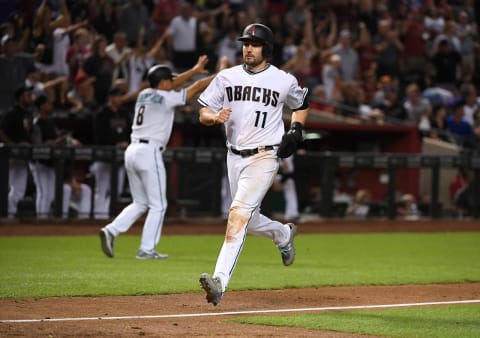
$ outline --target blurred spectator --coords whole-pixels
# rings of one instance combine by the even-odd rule
[[[15,41],[17,41],[17,51],[25,51],[29,49],[29,41],[31,38],[31,25],[25,19],[26,14],[20,11],[14,11],[9,14],[7,21],[1,24],[0,36],[8,35],[14,38]]]
[[[446,121],[447,117],[447,111],[446,106],[442,104],[436,107],[433,112],[431,119],[430,118],[431,130],[429,136],[433,138],[447,142],[451,142],[452,140],[449,135]]]
[[[338,32],[337,17],[334,12],[330,11],[326,13],[322,11],[317,13],[316,13],[313,19],[314,31],[315,39],[316,39],[315,43],[320,52],[324,50],[328,50],[333,47],[336,41]]]
[[[447,105],[451,103],[455,98],[455,95],[453,91],[444,88],[433,86],[432,87],[428,87],[424,89],[421,95],[423,97],[428,99],[433,107],[435,107],[441,105]]]
[[[280,160],[279,172],[275,179],[272,187],[274,191],[282,191],[285,203],[284,216],[285,220],[290,221],[298,221],[299,217],[298,202],[298,198],[295,184],[294,175],[294,155]]]
[[[56,27],[57,24],[54,15],[54,3],[46,0],[42,0],[35,16],[32,29],[32,41],[36,50],[39,52],[40,56],[39,62],[45,65],[51,65],[53,62],[53,31]],[[61,4],[66,8],[65,0],[62,0]]]
[[[370,204],[371,195],[369,191],[365,189],[361,189],[356,192],[353,202],[348,206],[346,212],[346,216],[356,218],[362,219],[367,217],[370,209]]]
[[[317,54],[318,50],[315,44],[313,29],[312,16],[310,12],[306,10],[302,39],[300,45],[297,44],[295,54],[285,64],[281,66],[281,69],[293,74],[297,79],[300,85],[304,87],[312,88],[321,82],[320,78],[312,71],[312,61]]]
[[[404,50],[404,44],[400,41],[398,30],[394,27],[390,20],[380,20],[378,23],[378,33],[374,38],[373,42],[377,55],[377,76],[379,77],[383,75],[397,76],[401,58],[401,54]]]
[[[385,89],[383,100],[378,102],[373,105],[373,107],[380,109],[383,113],[386,120],[392,123],[396,123],[401,122],[407,120],[407,115],[405,110],[400,99],[398,90],[395,84],[394,85]]]
[[[339,41],[335,46],[331,48],[331,52],[340,56],[341,64],[341,73],[343,80],[348,81],[359,79],[359,57],[357,51],[353,48],[352,43],[352,38],[350,30],[341,30],[339,36]]]
[[[365,22],[359,22],[359,36],[357,40],[353,44],[353,45],[359,56],[359,79],[365,80],[366,76],[371,73],[371,71],[376,69],[376,54],[375,49],[372,42],[372,37],[366,26]]]
[[[436,36],[444,31],[445,25],[445,19],[441,16],[437,7],[433,5],[426,7],[424,19],[424,25],[427,33],[426,38],[432,41]]]
[[[455,51],[459,53],[461,52],[461,42],[457,34],[457,24],[454,20],[450,20],[446,22],[445,31],[437,35],[433,41],[432,50],[432,55],[434,55],[438,50],[440,42],[445,40],[449,43],[450,49]]]
[[[452,104],[452,114],[448,116],[446,120],[447,128],[451,135],[454,139],[458,145],[471,148],[475,147],[475,135],[473,127],[464,119],[464,102],[461,98]]]
[[[51,80],[47,81],[42,81],[42,75],[37,67],[33,64],[27,71],[27,77],[25,81],[25,85],[32,88],[33,99],[35,100],[36,98],[41,96],[46,95],[52,103],[57,102],[61,106],[65,106],[66,100],[66,95],[68,84],[68,80],[66,76],[59,76]]]
[[[101,107],[95,118],[94,136],[96,145],[110,145],[125,149],[130,142],[131,124],[130,114],[124,110],[121,104],[122,97],[122,93],[119,89],[114,87],[109,91],[107,103]],[[110,192],[111,168],[111,162],[95,161],[90,165],[90,172],[94,175],[95,179],[94,208],[94,217],[97,219],[104,219],[109,217],[109,211],[111,195]],[[121,164],[118,169],[118,184],[117,188],[118,196],[123,192],[125,177],[125,168]]]
[[[92,188],[85,181],[85,174],[83,170],[77,170],[75,161],[66,161],[64,172],[63,190],[62,213],[62,218],[68,218],[71,216],[75,216],[79,219],[85,219],[89,218],[92,211]],[[67,143],[71,139],[67,134]]]
[[[432,84],[439,87],[452,91],[454,91],[460,78],[461,70],[461,57],[460,53],[451,48],[450,44],[447,39],[442,39],[438,45],[438,51],[432,56],[431,61],[433,67],[432,71],[435,73],[430,74]]]
[[[479,123],[478,119],[480,116],[480,99],[477,95],[477,90],[475,86],[470,83],[466,83],[460,87],[460,94],[462,98],[465,102],[464,109],[464,118],[470,125],[475,126]]]
[[[461,173],[463,180],[463,184],[459,187],[454,196],[455,200],[455,206],[460,216],[463,214],[467,214],[471,215],[475,207],[475,196],[476,194],[474,182],[475,180],[475,172],[472,170],[465,170]]]
[[[395,79],[388,75],[383,75],[378,79],[378,83],[376,85],[376,89],[373,95],[373,104],[376,105],[384,101],[386,94],[390,89],[394,89],[397,90],[397,85]]]
[[[95,30],[99,35],[103,35],[107,40],[107,43],[115,42],[114,38],[115,34],[119,33],[119,26],[117,14],[117,2],[108,0],[102,0],[99,5],[99,10],[96,16],[92,19],[92,24]],[[126,40],[126,34],[125,37]]]
[[[138,33],[142,28],[145,32],[142,43],[148,44],[151,38],[149,13],[146,6],[143,4],[143,0],[126,0],[120,10],[118,22],[119,24],[119,30],[125,33],[127,38],[128,44],[131,48],[137,45],[139,37]]]
[[[408,85],[406,89],[406,98],[403,104],[403,107],[406,112],[407,117],[409,121],[415,123],[420,131],[424,133],[428,133],[431,127],[430,124],[430,117],[432,113],[432,107],[430,101],[426,98],[422,97],[419,86],[413,82],[412,84]]]
[[[77,74],[74,81],[74,85],[72,89],[67,92],[67,105],[69,106],[72,113],[92,113],[97,105],[95,101],[94,90],[93,81],[94,83],[94,78],[90,77],[81,69]]]
[[[32,127],[32,111],[31,113],[32,99],[31,89],[23,85],[16,89],[14,97],[16,102],[12,110],[8,111],[0,122],[0,141],[8,144],[31,145],[32,141],[31,133]],[[9,182],[8,207],[8,212],[9,216],[16,216],[18,202],[25,196],[28,176],[28,170],[27,161],[23,159],[10,158],[9,163]]]
[[[356,93],[358,104],[358,117],[362,122],[366,123],[377,124],[381,125],[384,124],[384,114],[382,110],[377,107],[373,107],[367,102],[365,92],[363,88],[357,85]]]
[[[417,7],[408,14],[405,20],[403,20],[400,27],[401,37],[404,47],[403,55],[402,76],[407,78],[410,81],[414,81],[418,82],[423,81],[425,73],[426,59],[426,49],[424,36],[425,32],[425,28],[420,11]]]
[[[181,3],[180,14],[174,17],[171,21],[168,28],[165,33],[167,40],[167,45],[170,57],[174,64],[177,71],[181,72],[192,67],[196,63],[198,55],[197,50],[199,47],[197,43],[200,31],[200,28],[197,19],[194,15],[193,6],[187,1]]]
[[[70,177],[64,182],[63,189],[63,197],[62,214],[62,218],[69,218],[69,210],[72,209],[76,212],[78,219],[86,219],[90,217],[91,209],[91,202],[92,190],[90,186],[80,181],[75,177]]]
[[[307,0],[298,0],[293,2],[293,4],[287,10],[284,17],[285,23],[292,31],[302,31],[305,23],[307,19],[306,15],[310,10],[307,3]]]
[[[397,207],[397,215],[405,219],[410,220],[415,220],[419,218],[420,214],[415,196],[411,194],[403,194],[401,198],[401,200]]]
[[[480,47],[478,43],[478,28],[477,24],[470,19],[466,11],[462,10],[459,14],[459,21],[457,25],[457,33],[459,40],[460,38],[462,61],[462,68],[468,72],[472,74],[476,71],[475,64],[475,49]]]
[[[242,42],[238,40],[238,34],[237,30],[233,27],[229,27],[224,37],[222,37],[218,43],[218,50],[217,57],[219,58],[224,56],[227,57],[230,65],[236,65],[237,60],[236,60],[238,52],[242,50]]]
[[[297,51],[296,38],[296,34],[293,33],[295,32],[291,32],[285,36],[284,45],[283,43],[282,50],[282,64],[289,62],[295,55]],[[237,31],[235,34],[237,35]]]
[[[155,64],[154,54],[155,56],[158,50],[161,46],[164,39],[163,37],[157,41],[157,42],[149,51],[143,42],[143,37],[145,33],[145,29],[140,29],[138,41],[135,49],[131,53],[128,59],[128,66],[129,72],[127,77],[129,86],[128,87],[128,92],[131,93],[136,92],[142,85],[143,80],[145,75],[147,71],[151,66]]]
[[[77,1],[73,1],[73,3],[71,6],[71,18],[73,23],[77,23],[81,22],[85,20],[89,20],[89,22],[92,18],[91,11],[92,13],[93,9],[90,4],[90,0],[75,0]]]
[[[339,100],[341,96],[341,91],[343,80],[341,76],[341,60],[340,56],[336,54],[330,55],[327,63],[325,63],[322,69],[322,79],[326,101],[327,104],[330,104],[334,102]]]
[[[80,28],[86,25],[88,21],[85,21],[72,25],[68,11],[65,9],[63,14],[56,19],[54,23],[55,28],[52,34],[53,41],[52,50],[52,60],[51,64],[45,64],[41,62],[36,62],[36,65],[39,69],[41,73],[45,74],[48,81],[57,79],[56,78],[65,76],[69,77],[70,70],[67,61],[67,53],[71,45],[70,34]],[[60,104],[64,99],[64,95],[60,97]]]
[[[28,70],[32,65],[34,61],[34,55],[21,52],[17,52],[17,48],[16,41],[11,37],[5,34],[1,39],[1,43],[3,52],[0,56],[0,72],[2,79],[0,82],[0,115],[10,109],[14,105],[15,91],[16,89],[24,84]]]
[[[73,43],[68,49],[66,56],[66,61],[69,68],[69,80],[73,85],[77,76],[78,71],[83,67],[85,61],[90,54],[90,39],[88,30],[84,28],[79,28],[74,32]]]
[[[113,42],[106,47],[106,53],[111,59],[114,63],[112,82],[114,82],[118,79],[126,79],[128,82],[128,59],[133,51],[127,45],[126,33],[122,32],[116,32],[113,37]]]
[[[464,188],[467,184],[468,174],[468,170],[464,168],[459,168],[455,176],[451,180],[449,184],[449,187],[450,199],[453,205],[456,207],[456,202],[458,195],[459,191],[463,190]]]
[[[359,118],[359,107],[360,105],[358,93],[359,85],[356,81],[345,81],[342,84],[341,92],[342,90],[342,97],[340,103],[337,108],[340,112],[342,116],[348,117]]]
[[[318,85],[312,89],[312,91],[311,106],[312,110],[318,110],[322,112],[327,112],[333,114],[335,114],[335,110],[333,105],[328,103],[325,90],[325,86],[321,85]]]
[[[179,14],[180,1],[162,0],[155,0],[155,6],[152,13],[152,19],[154,26],[155,35],[157,38],[163,35],[168,27],[171,21],[175,16]]]
[[[53,159],[48,160],[40,160],[30,161],[29,165],[36,189],[35,198],[36,213],[38,218],[48,218],[55,195],[55,172]],[[60,135],[53,119],[50,114],[53,112],[53,105],[49,98],[43,95],[36,98],[34,102],[37,109],[37,116],[34,120],[32,134],[32,143],[35,145],[66,145],[66,135]]]
[[[94,38],[91,49],[91,54],[84,62],[83,69],[88,76],[94,79],[93,86],[94,84],[94,93],[96,104],[101,105],[105,102],[112,84],[113,71],[114,67],[114,61],[110,58],[106,52],[107,43],[105,37],[99,35]]]

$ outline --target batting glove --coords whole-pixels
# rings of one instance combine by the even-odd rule
[[[296,150],[303,139],[302,133],[303,127],[302,123],[297,122],[293,122],[288,132],[283,135],[281,142],[277,151],[277,156],[281,158],[286,158],[292,155]]]

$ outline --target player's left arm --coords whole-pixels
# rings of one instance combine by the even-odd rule
[[[307,108],[296,110],[292,112],[291,120],[291,124],[292,124],[296,122],[300,123],[303,127],[305,124],[309,113],[309,109],[307,106]]]
[[[303,129],[308,116],[309,110],[309,101],[307,96],[307,92],[305,89],[301,105],[301,106],[293,110],[291,120],[290,128],[287,133],[283,134],[282,140],[277,151],[277,155],[281,158],[286,158],[290,156],[295,152],[299,145],[303,140]]]

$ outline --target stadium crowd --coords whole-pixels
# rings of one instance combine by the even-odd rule
[[[236,40],[244,27],[250,22],[261,22],[271,27],[275,35],[275,45],[271,63],[295,75],[301,84],[310,89],[313,116],[318,113],[343,117],[364,123],[405,123],[417,125],[421,134],[457,144],[468,149],[479,150],[480,128],[480,49],[478,37],[480,18],[480,2],[472,0],[254,0],[23,0],[0,2],[0,75],[0,141],[8,143],[45,143],[49,141],[126,146],[136,93],[146,86],[143,77],[147,69],[157,63],[168,64],[176,73],[190,68],[201,54],[208,55],[210,72],[214,73],[219,59],[226,56],[232,66],[241,62],[241,42]],[[52,116],[70,115],[87,116],[95,120],[93,133],[84,129],[64,130],[58,125],[50,140],[32,137],[41,107],[46,102],[52,103]],[[209,142],[205,135],[212,135],[198,126],[194,106],[184,106],[180,115],[191,146]],[[23,122],[20,127],[11,122],[15,113]],[[91,170],[95,176],[96,164]]]

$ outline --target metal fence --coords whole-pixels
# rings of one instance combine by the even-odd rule
[[[472,216],[476,218],[480,217],[480,157],[476,155],[464,154],[456,156],[438,156],[415,154],[390,154],[315,152],[307,152],[296,156],[296,162],[301,168],[306,166],[315,173],[314,177],[322,187],[321,194],[320,214],[325,217],[334,217],[333,196],[336,168],[384,168],[388,175],[387,192],[384,202],[387,217],[393,220],[396,216],[396,199],[395,194],[398,170],[404,168],[427,169],[431,171],[431,197],[428,217],[436,218],[443,217],[439,197],[440,170],[444,168],[461,168],[470,169],[475,172],[474,189],[474,205]],[[169,207],[177,214],[186,208],[206,215],[217,216],[221,214],[220,205],[221,178],[224,172],[226,150],[222,148],[172,148],[166,150],[163,155],[167,170]],[[56,174],[55,197],[53,208],[53,215],[59,218],[62,214],[63,180],[66,161],[105,161],[111,163],[111,191],[110,216],[115,216],[118,211],[119,203],[116,196],[118,166],[122,164],[124,157],[124,151],[115,147],[107,146],[89,146],[71,147],[49,146],[9,145],[0,145],[0,218],[8,215],[9,163],[10,158],[29,160],[53,160]]]

